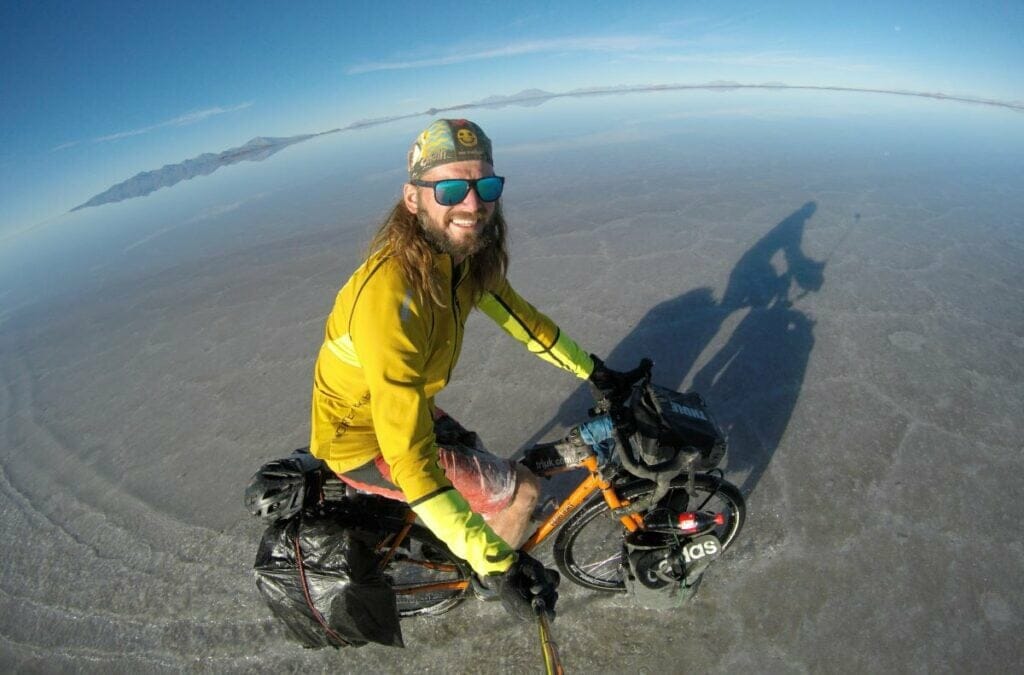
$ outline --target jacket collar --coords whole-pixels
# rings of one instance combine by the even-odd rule
[[[469,265],[469,258],[465,259],[460,265],[454,265],[452,255],[445,253],[435,253],[433,257],[435,267],[443,276],[445,280],[454,281],[457,287],[467,276]]]

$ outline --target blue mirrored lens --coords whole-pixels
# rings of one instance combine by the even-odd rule
[[[487,202],[494,202],[501,196],[503,189],[503,179],[497,176],[493,176],[479,179],[476,183],[476,191],[482,201]]]
[[[445,180],[438,182],[435,186],[435,199],[439,204],[447,206],[457,204],[463,201],[468,193],[469,189],[469,182],[465,180]]]

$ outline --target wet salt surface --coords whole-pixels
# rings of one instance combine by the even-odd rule
[[[832,95],[747,96],[736,93],[608,98],[488,112],[475,116],[495,140],[499,172],[510,177],[504,206],[512,229],[512,283],[584,346],[622,369],[652,355],[659,384],[703,391],[730,435],[725,474],[747,494],[750,518],[738,542],[709,572],[695,600],[682,612],[654,612],[565,583],[554,632],[569,671],[850,671],[1007,670],[1020,662],[1022,547],[1014,497],[1020,493],[1024,342],[1024,117],[1011,112],[935,102]],[[542,666],[534,627],[513,625],[498,606],[469,601],[442,618],[406,621],[404,652],[372,646],[341,652],[310,652],[289,643],[258,597],[249,573],[261,529],[241,508],[241,488],[258,465],[306,443],[311,366],[334,294],[363,254],[369,232],[398,193],[404,147],[425,120],[284,151],[262,165],[232,169],[124,204],[80,213],[19,255],[0,327],[0,529],[8,543],[0,570],[0,664],[23,670],[301,671],[538,672]],[[587,395],[575,380],[523,352],[482,317],[471,318],[455,380],[438,402],[509,457],[529,441],[556,437],[585,414]],[[385,143],[396,163],[364,154]]]

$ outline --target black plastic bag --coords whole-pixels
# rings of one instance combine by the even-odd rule
[[[404,648],[394,592],[379,569],[379,556],[374,552],[372,536],[352,526],[338,512],[323,510],[316,513],[305,512],[294,518],[275,523],[266,530],[259,547],[254,568],[257,587],[274,615],[288,626],[291,637],[308,648],[359,646],[371,642]]]

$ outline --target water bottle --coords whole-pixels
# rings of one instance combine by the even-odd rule
[[[724,514],[720,513],[712,514],[704,512],[685,512],[678,515],[677,526],[684,534],[692,534],[709,529],[714,526],[720,526],[725,524]]]

